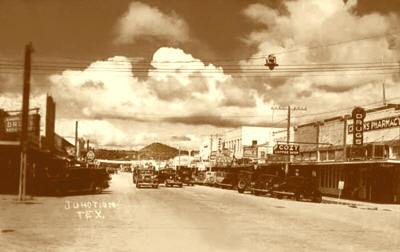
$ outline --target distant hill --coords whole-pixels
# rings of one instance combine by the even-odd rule
[[[174,157],[178,155],[179,154],[179,150],[177,149],[161,143],[153,143],[138,151],[138,158],[141,159],[153,159],[166,160]],[[186,155],[189,153],[186,151],[181,150],[181,155]]]
[[[177,149],[161,143],[153,143],[143,148],[138,151],[132,150],[120,150],[98,149],[95,150],[95,155],[97,159],[118,160],[129,160],[146,159],[167,160],[176,156],[178,156],[179,150]],[[181,150],[181,155],[188,155],[188,151]]]
[[[137,158],[137,151],[133,150],[118,150],[100,149],[96,149],[95,151],[95,155],[97,159],[117,160],[132,160]]]

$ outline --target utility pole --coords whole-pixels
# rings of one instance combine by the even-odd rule
[[[180,154],[181,156],[180,151],[180,146],[178,146],[178,167],[180,167]]]
[[[289,146],[290,142],[290,137],[291,119],[291,111],[301,110],[303,111],[307,110],[307,108],[303,106],[292,106],[288,105],[287,107],[277,106],[272,107],[271,109],[274,110],[287,110],[287,143]],[[291,155],[288,155],[287,157],[287,161],[285,165],[285,174],[288,174],[289,170],[289,164],[291,161]]]
[[[383,97],[383,105],[386,106],[387,105],[386,98],[385,86],[385,82],[383,82],[382,85],[382,89],[383,95],[382,93]]]
[[[25,48],[24,68],[23,91],[22,112],[21,133],[20,138],[21,152],[20,165],[19,188],[19,194],[18,199],[21,201],[25,199],[26,193],[26,186],[27,164],[27,154],[29,146],[28,131],[29,106],[30,86],[31,64],[31,55],[33,50],[32,43],[28,43]]]
[[[76,121],[75,128],[75,154],[77,161],[79,157],[78,148],[78,121]]]

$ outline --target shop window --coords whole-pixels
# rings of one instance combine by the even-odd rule
[[[374,158],[383,158],[385,153],[385,150],[383,145],[375,145],[374,148]]]
[[[328,151],[328,155],[327,159],[330,160],[335,160],[335,151],[334,150],[330,150]]]
[[[320,151],[320,161],[326,161],[327,159],[327,151]]]
[[[308,152],[304,152],[303,155],[304,159],[302,159],[307,161],[310,160],[310,153]]]
[[[400,146],[393,146],[392,149],[392,156],[393,154],[392,158],[397,159],[399,159],[400,157]]]
[[[344,160],[344,151],[342,150],[335,150],[335,160]]]
[[[317,152],[311,152],[310,155],[310,160],[315,161],[317,160]]]

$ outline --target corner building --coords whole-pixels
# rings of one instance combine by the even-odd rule
[[[333,196],[339,196],[338,182],[344,180],[344,187],[341,193],[343,198],[383,203],[400,203],[400,104],[390,104],[379,108],[366,109],[366,116],[364,120],[363,144],[360,148],[353,146],[353,120],[349,114],[300,125],[294,128],[294,141],[300,143],[300,154],[293,157],[290,172],[297,170],[304,175],[309,175],[313,172],[317,174],[319,186],[322,193]]]

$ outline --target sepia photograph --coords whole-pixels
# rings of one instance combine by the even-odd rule
[[[291,252],[298,251],[361,252],[400,251],[400,0],[57,0],[0,0],[0,251],[11,252],[115,251],[120,252]]]

